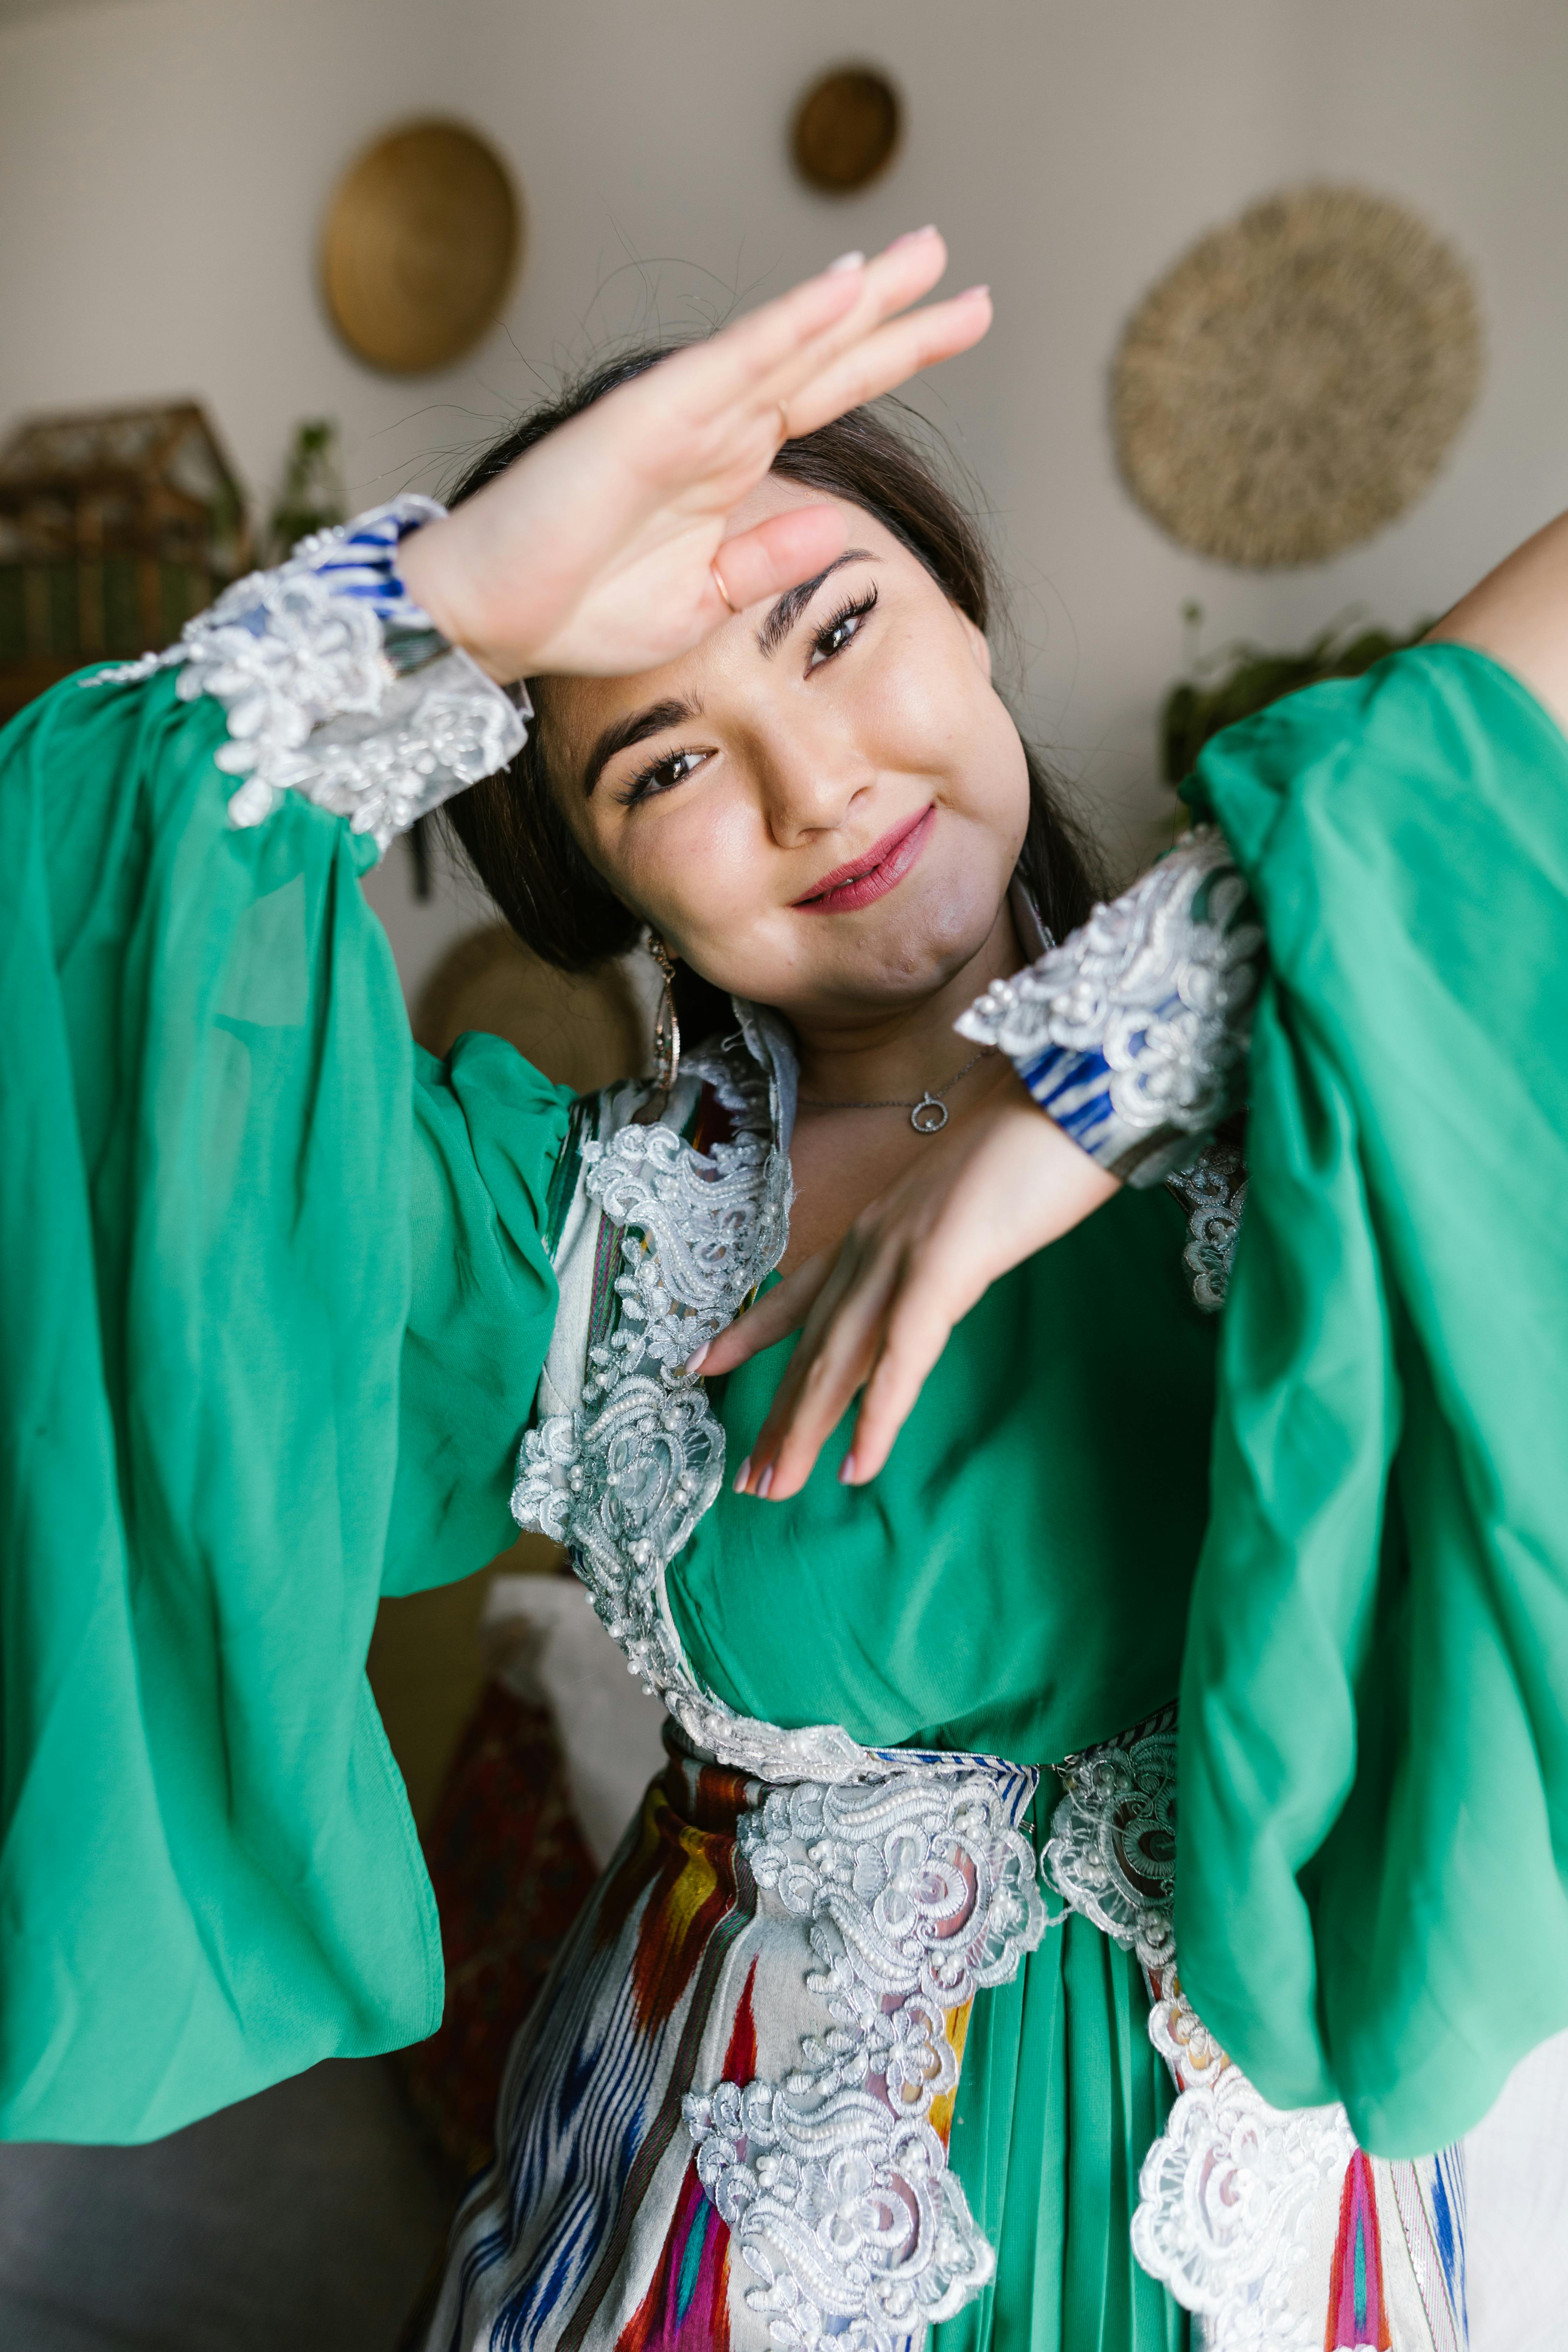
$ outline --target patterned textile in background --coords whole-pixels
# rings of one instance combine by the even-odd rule
[[[691,1755],[672,1724],[664,1735],[671,1755],[568,1941],[509,2059],[499,2118],[502,2160],[473,2185],[456,2224],[428,2352],[753,2352],[842,2341],[871,2352],[906,2352],[991,2273],[992,2256],[944,2160],[973,1990],[1009,1976],[1044,1927],[1031,1846],[1017,1826],[1032,1801],[1037,1776],[991,1759],[889,1753],[887,1779],[847,1789],[805,1782],[782,1790]],[[908,1997],[867,1977],[941,1908],[931,1965]]]
[[[494,1682],[488,1685],[461,1738],[424,1843],[439,1913],[447,1982],[444,2020],[435,2035],[398,2055],[398,2065],[419,2119],[441,2150],[466,2176],[493,2155],[496,2104],[508,2049],[592,1888],[596,1874],[575,1820],[559,1744],[547,1709],[525,1705]]]

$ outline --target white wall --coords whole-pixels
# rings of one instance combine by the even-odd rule
[[[365,499],[436,482],[555,370],[630,326],[695,323],[830,258],[934,216],[951,237],[953,287],[988,278],[999,315],[987,346],[938,373],[925,396],[985,486],[1020,595],[1032,723],[1069,755],[1121,853],[1154,809],[1152,714],[1184,656],[1179,607],[1194,595],[1208,608],[1210,643],[1239,631],[1298,639],[1359,599],[1393,625],[1441,606],[1568,494],[1568,275],[1561,257],[1568,200],[1568,9],[1554,0],[106,0],[0,26],[0,425],[23,409],[193,392],[209,403],[249,483],[269,493],[292,420],[322,410],[342,419],[353,489]],[[1349,177],[1411,202],[1455,241],[1478,271],[1490,352],[1485,394],[1444,478],[1411,516],[1363,551],[1307,572],[1260,578],[1214,567],[1164,542],[1117,484],[1105,421],[1106,370],[1128,308],[1193,236],[1269,187],[1312,174]],[[466,117],[510,157],[527,194],[531,253],[510,314],[472,364],[415,385],[373,375],[336,344],[313,290],[314,243],[326,194],[353,149],[396,118],[437,110]],[[860,54],[891,68],[910,101],[906,151],[884,185],[848,202],[814,197],[790,176],[783,129],[796,91],[823,65]]]

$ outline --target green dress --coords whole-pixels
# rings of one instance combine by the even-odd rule
[[[1194,1307],[1182,1260],[1185,1219],[1167,1193],[1125,1192],[1103,1213],[997,1283],[957,1328],[876,1483],[852,1491],[837,1481],[851,1424],[837,1432],[800,1496],[774,1507],[721,1491],[670,1572],[671,1602],[688,1653],[709,1685],[744,1713],[778,1723],[841,1722],[861,1744],[990,1752],[1040,1767],[1152,1715],[1174,1691],[1189,1585],[1205,1520],[1215,1322]],[[1017,1979],[978,1998],[964,2052],[950,2155],[981,2228],[997,2252],[996,2277],[970,2306],[932,2331],[934,2352],[982,2352],[982,2347],[1160,2352],[1185,2342],[1185,2316],[1133,2260],[1128,2232],[1139,2167],[1164,2117],[1171,2088],[1146,2033],[1149,2005],[1135,1958],[1072,1915],[1026,1958]],[[731,1374],[718,1402],[731,1460],[749,1453],[794,1343],[787,1342]],[[1054,1785],[1047,1769],[1037,1804],[1036,1838],[1043,1835]]]
[[[1027,1763],[1116,1733],[1184,1685],[1180,1927],[1188,1989],[1267,2095],[1286,2105],[1342,2096],[1369,2146],[1436,2147],[1476,2119],[1521,2051],[1568,2021],[1568,1922],[1557,1865],[1568,1795],[1568,1475],[1564,1399],[1568,750],[1538,705],[1480,657],[1437,648],[1301,698],[1219,740],[1199,776],[1262,908],[1272,962],[1253,1056],[1250,1201],[1212,1402],[1211,1330],[1181,1289],[1179,1213],[1160,1195],[1128,1196],[995,1288],[959,1329],[881,1481],[859,1495],[836,1486],[837,1446],[789,1507],[718,1503],[675,1568],[671,1596],[691,1654],[721,1697],[775,1719],[840,1720],[865,1740],[994,1747]],[[11,912],[0,948],[0,1248],[4,1253],[4,1845],[0,1866],[0,2126],[11,2137],[148,2138],[315,2061],[417,2039],[439,2015],[439,1944],[412,1825],[362,1674],[376,1599],[471,1572],[508,1539],[507,1493],[556,1306],[542,1232],[570,1105],[498,1040],[469,1037],[441,1065],[411,1047],[385,940],[357,888],[365,844],[292,795],[255,831],[226,824],[218,709],[178,702],[168,677],[132,686],[69,684],[22,716],[0,744],[0,856]],[[956,2345],[1165,2345],[1180,2321],[1126,2252],[1131,2177],[1164,2101],[1134,1964],[1076,1916],[975,2011],[952,2151],[1000,2264],[988,2295],[942,2332]],[[756,1430],[776,1374],[765,1360],[731,1380],[721,1410],[734,1451]]]

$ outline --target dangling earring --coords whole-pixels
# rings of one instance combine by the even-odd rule
[[[673,994],[673,981],[677,961],[658,934],[650,930],[647,940],[647,949],[663,979],[663,993],[657,1015],[654,1037],[656,1062],[655,1082],[668,1104],[678,1078],[680,1058],[680,1034]]]

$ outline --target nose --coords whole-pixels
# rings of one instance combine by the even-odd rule
[[[772,840],[781,848],[792,849],[837,832],[847,824],[859,797],[874,786],[876,771],[862,751],[846,731],[797,709],[790,724],[770,734],[757,762],[763,815]]]

